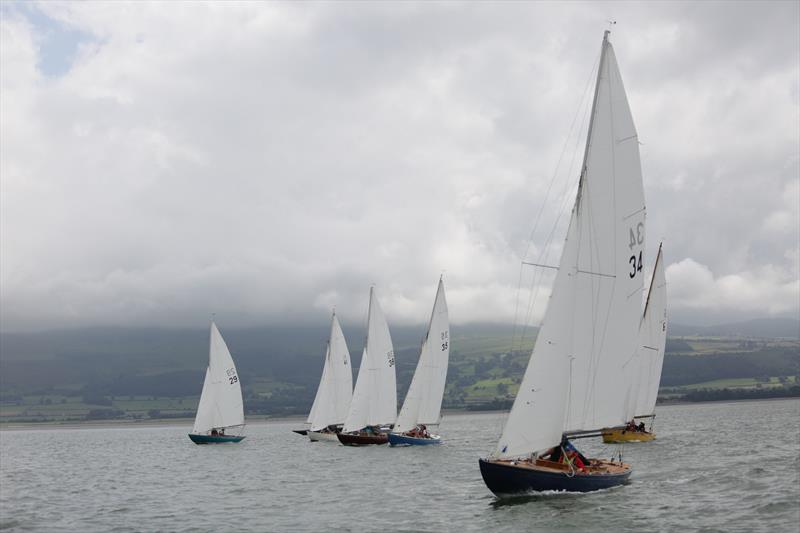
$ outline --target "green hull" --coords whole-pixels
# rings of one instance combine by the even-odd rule
[[[189,438],[196,444],[209,444],[232,443],[238,443],[246,437],[244,436],[215,436],[207,435],[189,434]]]

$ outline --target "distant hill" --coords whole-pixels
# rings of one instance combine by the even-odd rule
[[[39,420],[49,417],[88,417],[97,409],[115,409],[129,416],[191,416],[195,407],[208,357],[208,328],[188,330],[101,328],[79,330],[0,334],[0,419]],[[710,327],[670,326],[662,385],[675,387],[722,379],[781,379],[800,375],[800,341],[768,339],[797,337],[798,322],[781,319],[768,319]],[[329,324],[221,330],[237,364],[248,414],[284,415],[308,412],[322,369]],[[527,365],[537,330],[528,327],[522,340],[520,328],[499,324],[470,324],[451,327],[451,355],[444,401],[448,408],[501,408],[512,400]],[[397,361],[398,398],[404,397],[415,367],[426,324],[390,327]],[[342,324],[351,354],[354,370],[359,366],[363,347],[363,325]]]
[[[708,326],[695,326],[673,323],[669,324],[668,334],[675,337],[688,336],[727,337],[741,337],[771,339],[781,338],[794,339],[800,339],[800,320],[788,318],[761,318],[740,322]]]

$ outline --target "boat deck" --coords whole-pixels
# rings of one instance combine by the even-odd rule
[[[494,462],[511,466],[526,468],[533,470],[544,471],[556,473],[567,473],[572,470],[568,464],[540,459],[531,460],[527,459],[508,460],[502,459]],[[615,462],[599,459],[591,459],[589,463],[581,473],[590,475],[607,474],[621,474],[630,471],[630,464]]]

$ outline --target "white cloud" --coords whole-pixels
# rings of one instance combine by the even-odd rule
[[[694,257],[698,262],[671,273],[702,292],[701,279],[719,306],[746,299],[754,313],[798,310],[784,296],[797,263],[798,177],[798,54],[795,4],[744,4],[690,8],[683,5],[594,4],[308,3],[45,3],[35,6],[58,24],[88,34],[63,76],[43,76],[36,66],[47,44],[24,10],[4,6],[0,23],[0,278],[3,330],[102,324],[194,324],[215,311],[242,325],[284,320],[323,320],[333,304],[345,318],[362,319],[370,283],[375,283],[391,321],[421,322],[427,318],[438,275],[444,270],[453,320],[513,320],[520,258],[541,205],[545,208],[527,259],[556,262],[566,217],[562,215],[550,255],[539,258],[557,215],[569,207],[584,141],[575,126],[548,201],[543,199],[591,71],[608,11],[625,11],[613,37],[642,142],[650,237],[666,239],[666,257]],[[771,30],[737,31],[755,10],[771,23]],[[701,305],[679,291],[672,302],[673,313]],[[548,290],[545,278],[533,315],[540,317]]]
[[[716,313],[724,312],[751,313],[755,315],[773,315],[795,312],[800,301],[800,280],[797,279],[796,270],[785,270],[769,265],[763,265],[756,273],[745,272],[715,277],[708,267],[697,262],[689,257],[671,265],[666,269],[669,303],[672,307],[714,311]]]

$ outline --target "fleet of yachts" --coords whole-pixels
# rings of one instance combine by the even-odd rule
[[[632,468],[620,455],[615,459],[588,458],[579,451],[574,441],[585,438],[602,438],[606,443],[645,442],[655,439],[652,422],[663,362],[667,326],[665,277],[661,245],[653,265],[648,289],[645,285],[645,205],[638,137],[608,31],[604,32],[582,167],[559,265],[556,274],[546,312],[514,402],[494,451],[487,457],[479,459],[479,469],[488,488],[499,497],[542,491],[586,492],[628,483]],[[327,441],[349,446],[382,445],[399,446],[440,444],[443,439],[438,433],[451,344],[444,284],[440,277],[433,306],[414,375],[398,415],[397,408],[396,362],[389,327],[373,287],[370,291],[366,341],[353,388],[350,353],[335,312],[332,317],[323,370],[306,429],[295,431],[313,441]],[[211,323],[209,361],[194,427],[189,437],[197,444],[240,442],[244,421],[240,382],[229,351],[215,325]]]

